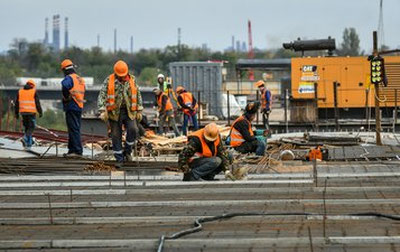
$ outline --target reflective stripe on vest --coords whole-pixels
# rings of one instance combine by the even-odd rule
[[[165,96],[167,97],[167,101],[165,107],[165,111],[168,111],[173,110],[173,107],[169,97],[164,93],[162,93],[158,98],[157,103],[160,110],[162,106],[162,97]]]
[[[261,101],[262,108],[265,109],[267,108],[267,105],[269,105],[268,108],[271,108],[272,104],[272,96],[270,91],[266,89],[265,88],[262,92]],[[269,103],[266,99],[266,92],[269,92],[270,94],[270,100]]]
[[[36,105],[35,100],[35,96],[36,90],[32,88],[33,89],[26,89],[28,90],[22,89],[20,89],[19,92],[19,113],[37,113]]]
[[[192,93],[188,92],[183,92],[185,93],[180,94],[181,98],[182,98],[183,102],[186,106],[191,107],[193,102],[193,97]],[[191,111],[188,109],[183,109],[184,114],[185,113],[189,113]],[[198,105],[197,102],[194,108],[196,110],[198,107]]]
[[[73,86],[69,91],[73,99],[77,104],[80,108],[83,108],[84,107],[84,103],[85,85],[84,79],[77,75],[77,74],[74,73],[69,75],[72,78],[73,82]]]
[[[220,143],[220,136],[218,136],[217,140],[213,142],[214,144],[214,153],[212,153],[212,152],[207,144],[205,139],[204,138],[204,129],[200,129],[190,134],[189,136],[193,137],[197,137],[200,141],[202,146],[202,152],[196,152],[194,156],[190,159],[190,162],[194,160],[195,159],[205,157],[207,158],[214,157],[217,155],[217,150],[218,146]]]
[[[107,100],[106,107],[108,111],[112,111],[112,110],[116,109],[115,96],[115,75],[111,74],[109,77],[107,93]],[[137,94],[138,90],[134,80],[133,78],[129,76],[129,83],[131,91],[131,111],[137,111]]]
[[[243,120],[247,121],[249,126],[248,130],[249,130],[251,136],[255,135],[254,134],[253,129],[252,131],[251,123],[246,119],[244,115],[242,115],[234,121],[231,127],[230,138],[230,145],[233,147],[237,147],[241,145],[245,140],[241,134],[238,130],[234,128],[235,124]]]

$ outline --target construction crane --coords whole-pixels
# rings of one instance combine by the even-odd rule
[[[248,20],[248,58],[253,60],[254,56],[253,46],[252,39],[251,22],[252,21]],[[254,73],[251,69],[251,71],[249,71],[249,80],[254,81]]]

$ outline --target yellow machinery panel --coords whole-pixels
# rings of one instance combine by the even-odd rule
[[[374,88],[369,84],[370,64],[366,57],[310,57],[306,58],[293,58],[291,62],[291,71],[292,95],[294,99],[315,99],[314,83],[316,83],[318,88],[318,108],[334,108],[334,82],[338,82],[337,93],[338,108],[361,108],[366,106],[366,101],[368,98],[368,106],[374,106]],[[384,56],[385,62],[386,73],[388,80],[388,87],[381,87],[381,91],[380,98],[382,102],[381,106],[394,107],[394,94],[396,89],[398,89],[398,100],[400,105],[400,56]]]

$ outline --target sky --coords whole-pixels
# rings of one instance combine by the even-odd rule
[[[61,15],[61,47],[64,43],[64,17],[69,17],[69,30],[70,44],[82,47],[89,48],[97,44],[97,34],[100,34],[100,46],[107,51],[113,49],[113,29],[118,28],[118,48],[125,50],[130,49],[130,36],[134,37],[134,51],[144,48],[160,48],[177,43],[177,27],[181,28],[181,42],[191,46],[201,46],[204,42],[211,50],[222,50],[231,45],[232,35],[235,39],[247,42],[247,19],[252,21],[253,46],[262,49],[280,48],[282,43],[291,41],[298,38],[307,39],[335,38],[337,47],[341,44],[343,30],[347,27],[354,27],[360,36],[361,48],[369,52],[372,47],[372,31],[377,29],[379,16],[379,0],[213,0],[203,0],[199,1],[189,0],[82,0],[0,0],[0,52],[6,51],[14,38],[25,38],[31,41],[43,41],[45,17],[49,18],[50,41],[52,41],[51,27],[52,15],[57,14]],[[400,20],[400,0],[384,0],[383,6],[385,43],[391,48],[400,48],[400,34],[399,30]]]

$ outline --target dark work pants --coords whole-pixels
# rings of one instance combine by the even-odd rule
[[[82,150],[81,135],[81,131],[80,133],[81,125],[81,118],[82,112],[80,111],[68,110],[70,111],[66,111],[66,120],[68,131],[68,153],[74,153],[80,155],[82,155],[83,149]]]
[[[263,142],[259,140],[253,140],[255,141],[247,142],[247,141],[245,142],[241,145],[235,148],[235,150],[243,154],[250,153],[254,153],[259,156],[263,156],[265,153],[266,144]]]
[[[263,111],[262,115],[263,119],[263,124],[265,129],[269,130],[270,129],[269,122],[269,113],[264,113]]]
[[[184,113],[183,118],[184,116],[182,128],[183,135],[187,135],[189,120],[192,120],[194,130],[198,130],[197,114],[195,114],[192,116],[188,115]]]
[[[191,162],[189,166],[190,166],[192,174],[192,177],[197,180],[201,179],[208,180],[212,180],[215,176],[216,175],[222,171],[221,165],[222,161],[220,157],[212,157],[208,158],[204,157],[203,158],[199,158],[195,159]]]
[[[32,135],[34,131],[36,124],[36,114],[23,114],[22,116],[22,120],[24,128],[24,138],[25,146],[27,147],[31,147],[33,143]]]
[[[132,147],[136,139],[138,132],[137,124],[137,120],[131,120],[129,117],[128,112],[126,108],[122,108],[120,112],[119,120],[117,121],[109,120],[110,125],[111,129],[112,141],[112,146],[113,152],[117,162],[124,162],[124,154],[131,155],[132,151]],[[126,140],[125,145],[123,151],[122,144],[122,127],[124,124],[126,131]]]
[[[170,124],[174,131],[174,132],[177,137],[180,135],[177,127],[176,124],[174,116],[174,112],[171,110],[160,114],[160,119],[159,123],[158,134],[165,133],[167,133],[166,132],[164,127],[167,122],[167,127],[169,130],[169,126]],[[167,121],[168,119],[168,123]]]

